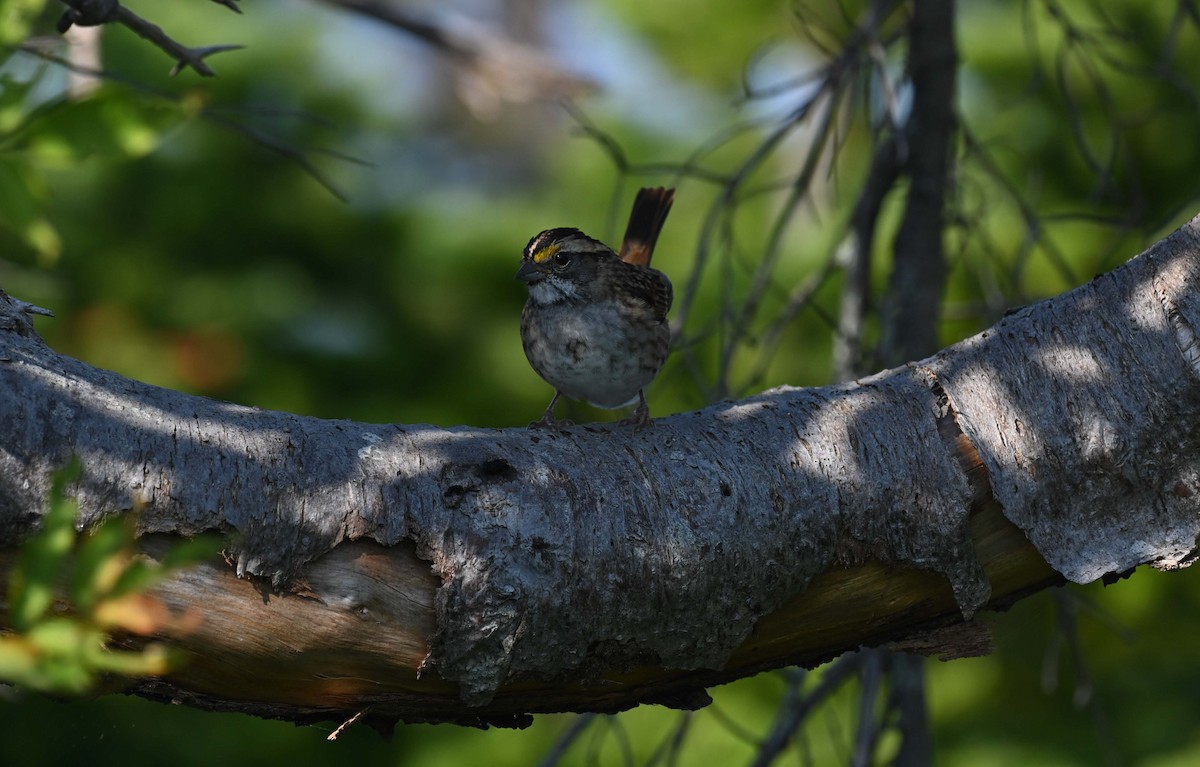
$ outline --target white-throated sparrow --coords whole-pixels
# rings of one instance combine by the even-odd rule
[[[619,255],[609,247],[573,228],[555,228],[538,233],[526,246],[517,279],[527,282],[529,294],[522,316],[521,335],[525,353],[533,369],[556,390],[541,419],[530,427],[552,427],[558,424],[552,409],[563,394],[603,408],[618,408],[638,402],[638,407],[626,422],[642,426],[650,420],[643,390],[662,367],[670,347],[670,330],[665,318],[673,299],[672,283],[663,273],[649,267],[654,246],[673,201],[674,189],[642,188],[637,194]]]

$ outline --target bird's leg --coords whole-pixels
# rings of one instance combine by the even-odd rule
[[[572,421],[556,419],[553,411],[558,400],[561,396],[561,392],[556,390],[552,399],[546,409],[541,419],[530,423],[528,428],[545,428],[552,429],[574,425]]]
[[[639,390],[639,403],[630,417],[619,422],[624,425],[632,425],[638,428],[643,428],[649,424],[651,419],[648,406],[644,396],[644,391]]]

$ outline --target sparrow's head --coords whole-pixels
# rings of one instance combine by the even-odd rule
[[[527,283],[531,298],[539,303],[546,304],[573,298],[581,298],[591,283],[602,260],[618,258],[611,248],[573,228],[556,228],[541,232],[530,240],[524,251],[521,266],[515,277]]]

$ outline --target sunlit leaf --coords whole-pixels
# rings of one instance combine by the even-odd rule
[[[82,544],[79,548],[72,573],[69,593],[72,603],[81,610],[89,610],[103,597],[109,593],[131,563],[133,542],[135,533],[131,517],[109,518],[88,535],[82,537]]]
[[[163,578],[162,567],[142,557],[136,557],[126,563],[126,567],[122,570],[108,591],[107,596],[111,598],[118,598],[148,589]]]
[[[25,635],[28,641],[37,648],[40,654],[57,656],[61,658],[78,657],[83,653],[85,644],[97,636],[96,632],[67,617],[60,617],[41,621],[30,629]]]
[[[37,668],[36,649],[22,636],[0,636],[0,680],[4,680],[9,683],[29,686]]]
[[[30,223],[23,231],[23,238],[34,250],[37,254],[39,264],[46,269],[53,266],[57,263],[62,252],[62,240],[56,228],[46,218],[38,218]]]
[[[139,157],[155,149],[164,129],[183,119],[183,113],[173,102],[143,98],[111,86],[103,86],[85,100],[62,101],[46,108],[26,126],[18,146],[39,162],[49,166],[70,167],[82,159],[95,156],[113,158]]]
[[[99,670],[131,677],[146,676],[160,676],[168,673],[182,663],[185,658],[185,654],[160,643],[154,643],[137,652],[104,650],[95,654],[90,660],[94,667]]]
[[[151,635],[161,630],[170,624],[171,616],[165,605],[160,601],[142,594],[130,594],[120,598],[105,600],[97,605],[92,617],[99,628],[114,631],[123,631],[140,635]]]

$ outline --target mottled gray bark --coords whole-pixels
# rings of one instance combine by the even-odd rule
[[[73,454],[82,457],[81,526],[145,500],[144,531],[188,535],[207,529],[237,532],[230,554],[239,575],[269,578],[278,595],[260,592],[211,618],[244,621],[243,633],[199,630],[203,641],[224,642],[208,669],[229,665],[245,676],[262,663],[281,675],[306,659],[297,647],[307,626],[329,620],[310,642],[322,665],[303,674],[343,680],[290,701],[281,687],[240,693],[273,697],[272,713],[355,710],[368,703],[405,718],[458,719],[561,709],[615,709],[653,698],[694,705],[686,690],[785,662],[818,660],[861,642],[880,642],[952,615],[920,611],[952,591],[958,612],[969,616],[999,588],[1012,598],[1047,581],[1044,573],[1011,573],[1016,543],[978,529],[990,493],[1057,571],[1080,582],[1148,562],[1167,569],[1189,563],[1200,527],[1197,355],[1193,329],[1200,320],[1200,219],[1120,269],[1070,293],[1014,313],[992,329],[920,362],[857,382],[819,389],[782,389],[655,421],[642,431],[611,425],[579,426],[561,433],[369,424],[321,420],[236,406],[139,384],[55,353],[38,340],[20,306],[0,297],[0,546],[15,546],[36,526],[52,472]],[[241,587],[217,566],[165,589],[175,604],[225,604]],[[416,654],[423,678],[362,678],[372,664]],[[882,572],[872,597],[856,574],[836,600],[821,601],[837,573],[869,573]],[[314,612],[287,637],[256,626]],[[803,635],[833,614],[844,616],[842,634]],[[222,696],[211,676],[178,685],[213,699]],[[338,666],[367,641],[378,641],[353,670]],[[239,641],[253,634],[253,654],[238,658]],[[976,449],[986,474],[967,471]],[[397,601],[389,577],[410,589]],[[405,631],[404,646],[386,644]]]

